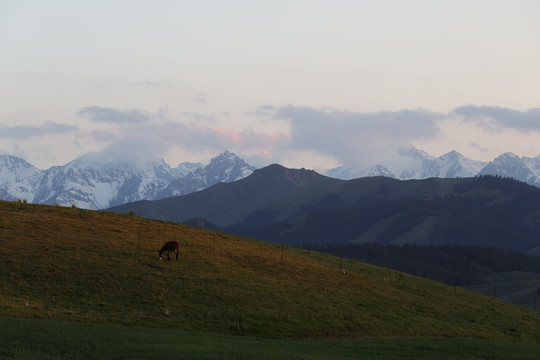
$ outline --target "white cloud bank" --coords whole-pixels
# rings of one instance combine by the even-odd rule
[[[511,151],[520,155],[535,156],[540,154],[540,145],[535,141],[540,131],[540,109],[535,108],[523,111],[499,107],[465,105],[443,113],[421,109],[373,112],[356,112],[337,109],[287,105],[283,106],[264,105],[240,114],[181,113],[173,116],[162,109],[154,112],[138,109],[123,109],[94,106],[83,107],[74,113],[79,126],[49,122],[35,126],[30,125],[0,126],[0,137],[13,144],[10,152],[29,155],[40,154],[42,161],[45,154],[41,149],[47,148],[49,159],[61,158],[60,152],[75,154],[69,159],[93,151],[108,160],[120,160],[140,163],[162,158],[174,166],[183,161],[205,161],[225,150],[233,151],[258,167],[279,162],[285,166],[313,168],[320,171],[340,165],[353,165],[365,167],[381,164],[391,167],[402,161],[399,155],[401,150],[414,146],[436,156],[454,149],[471,158],[488,161],[503,152]],[[232,120],[237,115],[249,119],[251,127],[240,127]],[[31,139],[52,137],[58,140],[53,145],[49,141],[46,145]]]
[[[457,115],[462,116],[464,122],[471,122],[488,131],[503,131],[506,129],[513,129],[524,133],[531,131],[540,132],[540,108],[535,108],[524,111],[515,110],[506,108],[491,106],[478,106],[468,105],[456,108],[453,112]]]
[[[55,135],[69,133],[78,130],[77,126],[62,124],[51,122],[47,122],[40,125],[20,125],[12,126],[0,125],[0,138],[5,138],[15,140],[27,139],[35,137],[40,137],[48,135]]]

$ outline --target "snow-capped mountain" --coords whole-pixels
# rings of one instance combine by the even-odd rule
[[[17,182],[34,175],[40,172],[40,170],[27,162],[26,160],[12,156],[8,155],[0,155],[0,184],[3,184],[11,182]]]
[[[234,154],[227,151],[214,158],[205,168],[201,167],[184,177],[180,177],[174,180],[162,191],[158,194],[157,198],[162,198],[183,195],[193,192],[198,191],[216,184],[220,182],[230,182],[238,180],[251,174],[256,168],[249,165],[243,160],[238,157]]]
[[[40,182],[40,178],[41,170],[28,163],[26,160],[8,155],[0,155],[0,198],[12,200],[17,199],[25,199],[28,201],[33,201],[33,195],[36,184]]]
[[[226,151],[210,161],[206,166],[200,163],[183,162],[173,169],[161,159],[147,164],[141,164],[104,159],[96,154],[83,155],[63,166],[55,166],[45,170],[38,169],[23,159],[8,155],[0,155],[0,199],[9,200],[25,200],[33,203],[56,204],[91,209],[102,209],[130,202],[142,200],[155,200],[173,196],[183,195],[204,189],[220,182],[231,182],[249,176],[255,169],[233,153]],[[489,163],[468,159],[454,150],[439,157],[433,157],[421,150],[410,149],[400,154],[400,163],[394,168],[377,165],[367,168],[343,166],[329,170],[324,175],[336,178],[345,179],[373,176],[383,176],[401,179],[422,179],[432,177],[469,177],[487,174],[513,178],[540,187],[540,156],[532,158],[518,156],[512,153],[504,153]]]
[[[63,166],[55,166],[43,171],[33,167],[24,160],[6,154],[0,160],[0,198],[7,200],[24,199],[30,202],[68,206],[74,205],[81,208],[92,209],[101,209],[133,201],[158,199],[167,194],[165,190],[179,179],[187,179],[182,184],[187,190],[180,188],[179,192],[187,193],[207,187],[221,181],[232,181],[250,174],[255,169],[230,152],[225,152],[212,160],[206,167],[199,163],[181,163],[177,168],[172,168],[161,159],[144,165],[135,163],[106,160],[95,154],[84,155]],[[204,174],[205,182],[199,181]]]
[[[504,177],[510,177],[520,181],[522,181],[535,186],[540,187],[540,156],[532,158],[526,157],[520,157],[512,153],[504,153],[490,162],[480,171],[478,175],[484,175],[488,174],[493,175],[498,175]]]
[[[400,153],[400,159],[399,164],[390,169],[382,165],[376,165],[366,169],[344,166],[332,169],[326,172],[325,175],[332,177],[343,179],[351,179],[356,177],[373,176],[383,176],[405,180],[410,179],[423,179],[433,177],[439,177],[443,178],[452,177],[469,177],[477,175],[483,168],[486,164],[485,162],[468,159],[456,151],[452,151],[437,158],[430,155],[423,151],[412,148]]]
[[[39,203],[67,205],[74,204],[78,207],[92,209],[99,209],[143,199],[153,199],[156,193],[166,186],[173,180],[171,168],[162,160],[157,161],[141,166],[135,164],[97,160],[91,156],[83,156],[63,166],[53,167],[45,171],[33,202]]]
[[[447,177],[451,178],[456,177],[469,177],[474,176],[487,164],[484,161],[472,160],[455,151],[452,151],[434,160],[439,166],[440,173],[440,177]]]
[[[468,177],[475,176],[486,164],[485,162],[473,160],[466,158],[461,154],[455,151],[452,151],[437,158],[433,157],[422,151],[414,149],[408,151],[401,154],[405,161],[412,160],[413,166],[401,172],[398,177],[401,179],[423,179],[433,177],[447,178],[460,177]]]
[[[174,178],[179,178],[188,176],[190,173],[195,171],[200,168],[204,167],[203,163],[184,162],[182,163],[181,163],[173,170],[174,174]]]
[[[342,166],[331,169],[325,172],[324,175],[330,177],[347,180],[352,179],[364,177],[385,176],[385,177],[396,178],[395,174],[393,173],[387,168],[381,165],[376,165],[365,169],[362,169],[357,167],[349,166]]]
[[[395,178],[395,175],[387,168],[381,165],[376,165],[371,167],[370,167],[363,170],[360,174],[361,178],[362,177],[383,176],[393,178]]]
[[[343,179],[349,179],[368,176],[383,176],[405,180],[410,179],[423,179],[433,177],[447,178],[462,177],[471,177],[479,175],[496,175],[511,178],[522,181],[534,186],[540,187],[540,155],[536,157],[520,157],[512,153],[504,153],[488,163],[469,159],[456,151],[452,151],[439,157],[433,157],[423,151],[412,148],[400,153],[401,168],[389,169],[381,165],[376,166],[365,169],[343,166],[332,169],[323,174],[328,176]]]

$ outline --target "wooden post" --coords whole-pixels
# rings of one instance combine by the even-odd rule
[[[137,248],[139,251],[140,245],[140,230],[138,230],[137,237]]]
[[[283,260],[284,245],[282,242],[281,247],[281,260]]]

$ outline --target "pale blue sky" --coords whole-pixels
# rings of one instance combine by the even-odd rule
[[[522,156],[540,156],[540,1],[291,1],[58,1],[0,0],[0,152],[23,157],[40,168],[63,164],[84,153],[122,147],[135,158],[163,157],[172,167],[183,161],[204,161],[228,149],[258,166],[279,162],[286,166],[313,168],[321,171],[344,163],[368,166],[393,160],[399,147],[413,145],[437,156],[454,149],[471,158],[488,161],[508,150]]]

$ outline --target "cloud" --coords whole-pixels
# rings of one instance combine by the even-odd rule
[[[276,135],[271,134],[257,133],[251,130],[238,131],[233,129],[215,127],[215,128],[191,126],[178,123],[169,123],[159,129],[162,138],[168,143],[172,145],[179,145],[187,150],[194,151],[206,151],[210,149],[214,149],[220,151],[228,150],[235,151],[262,151],[262,149],[271,149],[277,147],[288,141],[288,137],[282,134]]]
[[[150,86],[171,86],[171,84],[167,82],[148,81],[147,81],[145,81],[144,84]]]
[[[196,121],[212,121],[214,120],[214,116],[208,114],[192,112],[183,112],[182,115],[193,118]]]
[[[122,124],[147,123],[152,120],[152,114],[143,110],[133,109],[123,110],[119,109],[95,106],[81,108],[77,113],[78,116],[90,118],[89,119],[94,122]]]
[[[242,154],[256,154],[261,158],[269,153],[285,147],[289,140],[286,134],[270,134],[258,133],[251,130],[240,131],[230,128],[194,126],[171,121],[150,124],[133,124],[128,127],[123,127],[112,132],[96,130],[84,135],[100,142],[109,142],[108,146],[95,154],[103,161],[119,161],[143,165],[161,157],[165,157],[176,149],[181,149],[185,152],[196,154],[218,153],[227,150]]]
[[[475,143],[470,143],[469,146],[478,150],[481,152],[485,152],[484,153],[488,152],[488,149],[485,148],[480,145],[481,144]]]
[[[95,156],[99,157],[102,161],[118,161],[128,163],[134,163],[142,166],[150,162],[163,156],[169,148],[168,144],[165,143],[157,136],[145,134],[140,136],[134,135],[130,135],[117,140],[102,150],[96,153]]]
[[[263,105],[259,106],[254,110],[250,111],[246,111],[245,110],[244,115],[253,116],[258,116],[264,119],[265,118],[275,118],[277,112],[279,108],[272,105],[268,105]]]
[[[204,103],[208,102],[206,100],[207,95],[205,94],[199,93],[194,95],[193,94],[192,101],[196,103]]]
[[[346,111],[333,108],[318,108],[292,105],[282,106],[263,105],[248,112],[227,114],[216,112],[209,114],[188,111],[178,114],[185,122],[173,121],[166,108],[151,112],[134,109],[119,109],[95,106],[82,108],[77,114],[93,121],[89,130],[75,126],[49,122],[36,126],[0,126],[0,137],[22,144],[24,139],[51,134],[72,134],[82,143],[77,146],[107,147],[98,153],[105,158],[138,163],[145,163],[160,157],[167,158],[181,154],[191,160],[201,161],[210,155],[229,150],[259,166],[267,165],[272,162],[282,163],[286,166],[295,166],[326,169],[339,164],[364,168],[377,164],[381,164],[393,170],[403,168],[406,160],[400,154],[414,146],[437,155],[453,150],[462,151],[467,149],[485,157],[490,156],[495,150],[520,152],[516,148],[525,142],[521,140],[527,132],[530,144],[536,131],[540,131],[540,109],[521,111],[499,107],[477,106],[462,106],[445,113],[435,112],[419,109],[395,111],[365,112]]]
[[[0,126],[0,137],[6,138],[23,139],[31,137],[43,136],[48,135],[54,135],[66,133],[76,131],[79,127],[75,126],[50,122],[46,122],[45,124],[36,126],[30,125],[23,125],[10,127],[8,126]]]
[[[540,108],[535,108],[524,111],[515,110],[501,107],[487,106],[482,106],[466,105],[454,109],[453,113],[463,117],[463,122],[470,122],[488,131],[501,131],[505,129],[514,129],[521,132],[536,131],[540,131]]]
[[[437,122],[447,115],[423,110],[405,110],[393,112],[385,112],[365,113],[342,111],[331,108],[316,109],[307,107],[289,106],[277,107],[265,106],[258,109],[255,113],[270,115],[274,118],[290,121],[290,142],[288,146],[290,150],[307,151],[314,151],[322,155],[332,156],[343,164],[369,166],[391,159],[395,159],[400,149],[411,147],[411,142],[415,140],[429,139],[438,136],[440,132]]]
[[[95,141],[102,142],[110,142],[114,141],[118,139],[118,136],[110,132],[97,129],[85,134],[84,135],[84,136],[88,136],[95,140]]]

